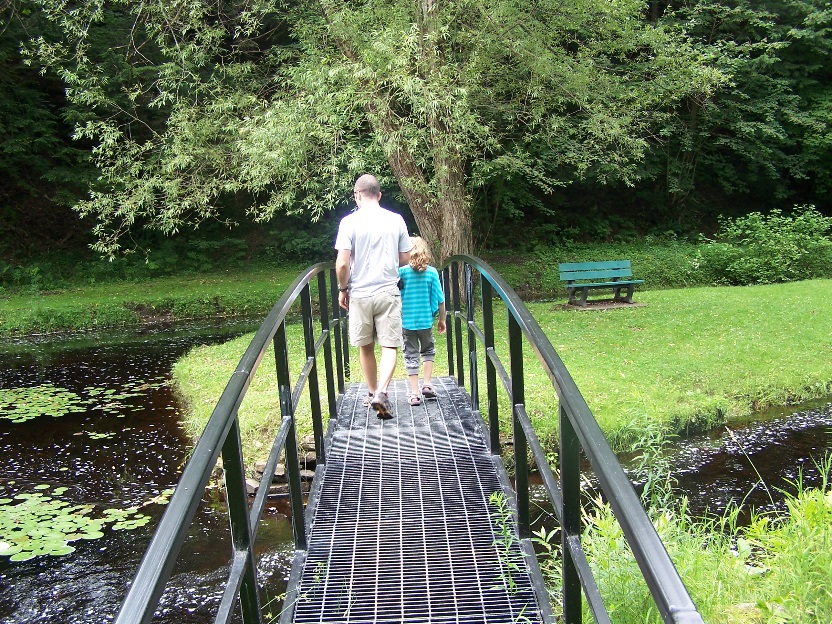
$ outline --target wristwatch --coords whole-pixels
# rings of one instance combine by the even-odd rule
[[[338,290],[341,292],[346,292],[348,291],[348,287],[344,287],[344,288],[339,287]]]

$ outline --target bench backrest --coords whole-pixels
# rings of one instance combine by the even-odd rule
[[[628,260],[618,260],[614,261],[585,262],[569,263],[559,263],[560,279],[563,281],[572,281],[584,279],[594,279],[625,278],[632,277],[631,262]]]

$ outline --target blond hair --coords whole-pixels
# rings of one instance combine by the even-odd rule
[[[423,238],[416,236],[418,237],[411,237],[411,241],[413,245],[410,254],[410,260],[409,264],[412,269],[418,272],[423,272],[431,262],[432,259],[427,245]]]

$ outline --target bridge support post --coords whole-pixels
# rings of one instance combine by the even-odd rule
[[[338,376],[338,390],[341,395],[345,392],[345,378],[350,378],[348,337],[347,333],[348,329],[345,323],[345,313],[338,303],[338,284],[335,269],[331,269],[330,274],[330,293],[333,304],[333,324],[335,327],[335,334],[333,338],[335,343],[337,378]]]
[[[580,540],[581,531],[580,520],[581,511],[580,490],[580,442],[564,407],[560,405],[559,412],[561,490],[562,488],[561,532],[563,599],[563,619],[566,624],[580,624],[582,620],[582,596],[581,585],[569,541],[575,539]]]
[[[274,348],[279,389],[281,414],[284,418],[289,417],[291,422],[284,448],[284,456],[288,479],[290,499],[292,510],[292,520],[295,544],[296,550],[306,550],[307,542],[298,456],[297,441],[289,371],[288,349],[286,335],[285,321],[279,325],[274,337]]]
[[[475,319],[474,315],[475,307],[474,284],[473,271],[471,265],[467,263],[464,266],[466,305],[466,311],[468,346],[469,376],[470,384],[470,394],[472,401],[472,406],[475,411],[479,411],[479,393],[478,380],[477,353],[476,349],[477,339],[474,329],[474,323]]]
[[[333,340],[332,325],[330,321],[328,299],[328,286],[325,273],[321,272],[318,276],[318,286],[321,326],[322,332],[326,334],[323,345],[324,353],[325,375],[327,390],[329,417],[334,418],[337,413],[337,403],[335,385],[335,378],[333,372],[332,349],[333,342],[337,342],[337,332]],[[316,446],[317,460],[325,462],[325,458],[321,455]],[[334,307],[338,307],[337,300],[332,302]],[[339,384],[343,385],[342,377]]]
[[[453,321],[454,317],[453,306],[450,290],[450,271],[449,267],[445,267],[442,271],[441,275],[444,294],[446,302],[446,341],[448,365],[448,374],[451,378],[455,376],[453,341]]]
[[[459,283],[459,267],[458,263],[451,263],[451,270],[452,310],[453,310],[452,321],[454,326],[455,342],[455,346],[454,350],[456,357],[456,374],[457,384],[461,387],[465,387],[465,379],[463,363],[462,330],[461,309]]]
[[[508,316],[508,332],[510,359],[512,415],[514,446],[515,472],[515,491],[517,499],[518,523],[518,530],[520,539],[526,539],[531,536],[529,507],[528,446],[526,435],[523,430],[517,406],[521,407],[525,404],[523,357],[522,343],[523,335],[519,324],[513,315]]]
[[[261,618],[256,571],[254,559],[245,483],[245,474],[241,449],[241,442],[238,417],[235,412],[231,427],[222,448],[222,455],[233,551],[235,559],[240,559],[244,566],[239,593],[239,599],[243,622],[247,624],[260,624]],[[233,604],[229,603],[228,608],[233,610]]]
[[[494,333],[492,295],[492,286],[488,280],[481,279],[481,291],[483,322],[483,331],[484,339],[486,375],[486,388],[488,408],[488,416],[490,440],[490,450],[493,455],[501,456],[501,446],[499,432],[499,406],[497,400],[497,379],[496,368],[492,358],[494,354]]]
[[[310,405],[313,427],[313,434],[316,451],[316,459],[323,461],[323,429],[319,382],[318,378],[316,350],[314,335],[311,294],[310,284],[306,284],[301,294],[301,300],[304,334],[304,339],[307,362],[311,361],[310,373],[307,380],[309,391]]]

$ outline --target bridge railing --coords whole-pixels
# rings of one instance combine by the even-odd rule
[[[582,593],[597,624],[611,622],[581,543],[580,455],[582,451],[593,468],[603,493],[619,523],[663,620],[668,623],[699,624],[703,621],[644,508],[575,383],[542,329],[510,286],[485,262],[472,256],[458,255],[448,259],[442,270],[448,316],[447,343],[449,372],[461,387],[467,387],[474,409],[482,412],[488,428],[492,455],[501,455],[499,407],[497,394],[499,378],[510,400],[515,473],[514,488],[519,534],[528,558],[534,557],[531,535],[529,496],[529,450],[533,457],[560,524],[562,559],[562,621],[572,624],[582,621]],[[548,377],[559,403],[559,478],[554,475],[545,452],[536,435],[526,408],[524,344],[532,349]],[[497,298],[507,309],[507,362],[500,359],[496,346],[493,306]],[[481,411],[477,345],[483,349],[485,369],[485,409]],[[475,323],[478,315],[482,320],[482,328]],[[478,303],[475,292],[478,285],[480,294]],[[480,315],[474,313],[479,303]]]
[[[277,302],[255,335],[220,398],[166,508],[115,620],[117,624],[149,623],[154,614],[218,458],[222,454],[231,537],[232,557],[228,579],[214,622],[227,623],[232,619],[238,599],[245,624],[262,622],[253,546],[269,487],[260,487],[250,506],[246,489],[238,412],[251,382],[268,348],[273,344],[281,415],[281,422],[263,473],[267,478],[272,475],[283,451],[288,480],[296,559],[305,556],[307,535],[295,423],[295,414],[303,392],[308,391],[318,467],[325,463],[322,406],[324,402],[319,385],[318,364],[323,360],[326,400],[330,418],[337,414],[337,394],[344,394],[344,379],[350,375],[345,314],[338,306],[337,283],[333,263],[322,263],[310,267],[298,276]],[[299,299],[300,303],[306,361],[293,387],[290,377],[286,324],[288,315]],[[313,306],[311,284],[317,279],[318,307]]]

